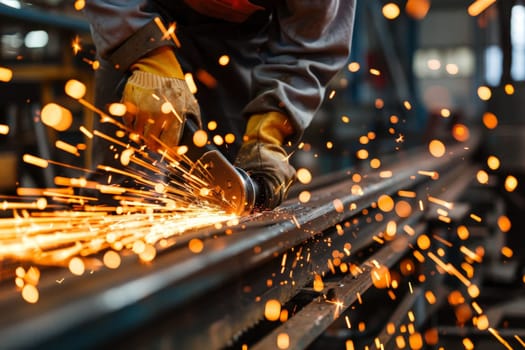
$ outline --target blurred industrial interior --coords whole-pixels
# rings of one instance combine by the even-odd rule
[[[41,343],[64,348],[82,341],[90,348],[124,345],[141,348],[177,348],[177,339],[171,338],[184,316],[186,344],[237,349],[265,348],[272,344],[273,335],[288,334],[294,348],[323,349],[368,349],[389,348],[468,349],[525,348],[525,247],[523,242],[525,202],[525,119],[525,3],[519,0],[476,1],[472,0],[358,0],[352,52],[348,65],[333,81],[324,104],[307,131],[300,149],[290,159],[297,168],[308,168],[313,176],[312,191],[358,173],[361,179],[391,168],[433,171],[410,161],[413,152],[429,153],[431,140],[442,140],[448,151],[468,149],[469,164],[461,157],[443,167],[438,177],[452,181],[438,186],[434,197],[447,197],[450,189],[455,207],[448,221],[429,210],[420,221],[439,258],[454,265],[470,282],[463,283],[452,274],[441,271],[418,239],[405,244],[427,257],[422,259],[409,250],[390,262],[391,274],[398,288],[366,287],[361,300],[355,300],[325,326],[314,327],[316,313],[306,317],[298,311],[333,300],[330,286],[341,286],[345,274],[325,265],[342,255],[349,265],[359,266],[386,245],[377,243],[378,232],[371,232],[366,243],[353,242],[351,255],[322,250],[315,244],[332,240],[335,251],[337,232],[359,219],[327,215],[330,225],[301,242],[290,243],[289,239],[249,269],[237,256],[224,266],[209,261],[207,272],[182,286],[180,301],[160,312],[156,306],[180,291],[175,284],[125,307],[96,315],[100,320],[79,317],[70,331],[65,324],[60,334],[40,335]],[[84,100],[93,101],[95,58],[88,25],[71,0],[0,0],[1,66],[13,70],[10,82],[0,82],[0,124],[9,126],[9,133],[0,136],[0,192],[6,200],[16,196],[18,187],[53,188],[55,176],[74,176],[69,168],[52,166],[42,169],[23,162],[21,157],[27,153],[73,166],[91,167],[90,142],[79,129],[81,125],[91,128],[95,114],[64,93],[64,85],[70,78],[82,81],[88,88]],[[41,108],[52,101],[72,111],[73,125],[61,133],[47,127],[38,119]],[[280,266],[304,249],[319,257],[291,287],[284,277],[279,283]],[[262,312],[266,299],[278,299],[289,314],[287,322],[265,320]],[[13,313],[19,308],[24,318],[48,312],[56,305],[45,300],[47,293],[34,305],[12,303]],[[83,284],[91,283],[87,275],[72,283],[52,286],[77,302],[83,294],[76,294]],[[358,204],[360,232],[367,232],[377,196],[366,204]],[[15,288],[10,273],[0,271],[0,302],[10,301]],[[123,276],[154,274],[156,270],[136,264],[130,265]],[[290,210],[302,210],[296,196],[309,185],[297,184],[290,194]],[[53,146],[57,139],[76,145],[81,152],[75,156]],[[406,185],[393,185],[381,176],[377,186],[396,189],[392,195],[400,201],[399,192]],[[249,317],[244,319],[229,308],[241,302]],[[325,288],[320,291],[311,287],[316,275],[322,275]],[[457,235],[458,227],[468,227],[470,237],[466,241]],[[209,324],[206,315],[191,312],[190,307],[211,310]],[[479,14],[470,12],[474,3],[488,4]],[[470,258],[458,250],[460,246],[476,253]],[[102,293],[104,282],[97,282],[95,293]],[[221,297],[228,295],[239,300],[226,303]],[[215,269],[221,270],[220,281],[213,278]],[[424,195],[432,185],[418,186]],[[0,270],[13,266],[0,260]],[[15,323],[25,330],[22,315]],[[471,284],[479,287],[479,294],[468,289]],[[428,291],[439,301],[430,303]],[[5,210],[0,216],[8,217],[13,213]],[[285,214],[275,220],[289,221]],[[177,255],[177,249],[164,255]],[[253,311],[247,304],[258,304]],[[518,186],[508,185],[513,178]],[[504,217],[511,225],[501,224]],[[264,233],[264,226],[254,231]],[[481,324],[488,317],[488,327]],[[349,228],[348,235],[357,235]],[[498,161],[497,167],[489,159]]]

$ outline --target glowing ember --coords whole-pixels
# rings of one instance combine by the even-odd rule
[[[489,176],[487,172],[483,170],[479,170],[476,175],[477,181],[481,184],[487,184],[489,181]]]
[[[500,165],[500,159],[495,156],[489,156],[487,160],[487,165],[491,170],[495,170],[499,169]]]
[[[348,64],[348,70],[353,73],[358,72],[360,69],[360,64],[357,62],[352,62]]]
[[[517,187],[518,186],[518,182],[517,178],[511,175],[510,175],[506,177],[505,182],[505,190],[509,192],[513,192]]]
[[[111,115],[118,116],[123,116],[126,114],[127,110],[126,105],[121,103],[113,103],[109,105],[108,110]]]
[[[234,134],[233,133],[229,133],[224,136],[225,143],[226,142],[228,144],[233,144],[235,142],[236,138]]]
[[[470,16],[477,16],[487,9],[487,8],[493,4],[496,0],[476,0],[471,4],[470,4],[467,11]]]
[[[121,263],[121,259],[120,255],[116,252],[112,250],[110,250],[105,253],[103,257],[103,261],[105,266],[111,269],[115,269],[119,267]]]
[[[482,118],[484,126],[488,129],[494,129],[496,128],[498,124],[498,120],[497,116],[493,113],[489,112],[485,112]]]
[[[213,142],[218,146],[220,146],[224,144],[224,140],[222,136],[220,135],[215,135],[213,138]]]
[[[0,67],[0,81],[5,82],[9,82],[12,78],[13,74],[12,70],[5,67]]]
[[[469,232],[466,226],[465,226],[462,225],[457,228],[457,233],[458,237],[462,240],[467,240],[469,237]]]
[[[203,251],[204,247],[204,242],[203,244],[202,240],[196,238],[189,241],[188,246],[191,252],[197,254]]]
[[[385,194],[386,195],[382,195],[379,197],[377,202],[378,208],[384,212],[389,212],[393,210],[394,208],[394,200],[389,196]]]
[[[412,207],[410,203],[406,201],[402,200],[396,202],[395,207],[395,211],[398,216],[402,218],[406,218],[410,216],[412,213]]]
[[[464,338],[462,342],[465,349],[466,350],[474,350],[474,345],[472,341],[468,338]]]
[[[505,84],[504,89],[506,94],[509,95],[513,95],[515,91],[515,89],[513,85],[511,84]]]
[[[48,126],[53,128],[58,131],[64,131],[68,129],[71,125],[73,120],[71,112],[67,109],[57,104],[53,103],[48,103],[50,104],[45,105],[41,111],[41,118],[43,123]]]
[[[431,141],[428,146],[430,154],[435,157],[438,158],[442,157],[446,152],[446,148],[443,142],[439,140],[436,139]]]
[[[320,275],[316,274],[314,277],[313,286],[313,290],[317,292],[321,292],[324,288],[324,284]]]
[[[376,76],[380,76],[381,74],[381,73],[378,69],[372,68],[370,68],[369,71],[370,74]]]
[[[281,304],[278,300],[274,299],[271,299],[266,302],[265,307],[264,313],[265,317],[268,321],[276,321],[280,319],[281,309]]]
[[[72,79],[68,81],[67,81],[65,85],[65,91],[67,95],[75,99],[80,99],[84,97],[86,93],[86,85],[77,80]]]
[[[85,267],[84,263],[81,258],[75,257],[69,261],[69,270],[70,270],[72,274],[80,276],[81,275],[85,272]]]
[[[511,231],[510,230],[512,226],[510,219],[506,216],[503,215],[499,217],[497,223],[500,230],[505,233],[509,231]]]
[[[477,91],[478,96],[481,100],[485,101],[489,100],[492,96],[492,92],[490,88],[486,86],[480,86]]]
[[[333,203],[334,208],[336,211],[336,212],[340,213],[344,212],[344,206],[343,202],[339,199],[334,199],[332,203]]]
[[[312,181],[312,177],[311,173],[308,169],[304,168],[300,168],[299,170],[298,168],[296,175],[299,182],[303,184],[308,184]]]
[[[83,9],[84,9],[85,5],[85,0],[76,0],[74,4],[74,6],[75,10],[80,11]]]
[[[0,134],[5,135],[7,135],[9,132],[9,126],[4,124],[0,124]]]
[[[431,243],[430,238],[426,235],[422,234],[424,235],[419,236],[417,240],[417,244],[419,248],[423,250],[427,250],[430,247]]]
[[[427,14],[430,8],[430,0],[408,0],[406,4],[405,9],[406,13],[411,17],[417,20],[420,20],[424,18]]]
[[[282,350],[287,349],[289,348],[290,344],[290,339],[288,334],[286,333],[279,333],[277,337],[277,348]]]
[[[386,19],[392,20],[398,17],[400,13],[400,9],[398,5],[394,3],[387,3],[382,7],[382,11],[383,15]]]
[[[197,87],[193,78],[193,75],[190,73],[186,73],[185,76],[185,80],[191,92],[191,93],[195,94],[197,91]]]
[[[229,64],[230,60],[229,56],[227,55],[223,55],[221,56],[220,56],[218,61],[221,66],[225,66]]]
[[[207,144],[208,140],[208,135],[206,131],[204,130],[198,130],[194,133],[193,138],[193,142],[195,146],[199,147],[203,147]]]
[[[370,275],[374,286],[379,289],[390,288],[391,278],[390,272],[387,266],[383,265],[379,265],[381,266],[376,266],[371,270]]]
[[[460,124],[458,123],[453,126],[452,131],[452,135],[454,139],[460,142],[464,142],[468,140],[470,136],[470,134],[469,130],[466,125]]]
[[[33,304],[38,302],[39,297],[39,293],[37,288],[36,287],[36,286],[30,284],[26,284],[22,289],[22,297],[26,302],[31,303]]]

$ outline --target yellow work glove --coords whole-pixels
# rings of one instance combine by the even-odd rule
[[[272,111],[267,113],[252,115],[248,121],[242,145],[236,158],[235,165],[246,171],[257,185],[259,190],[255,205],[256,209],[263,210],[272,209],[279,205],[286,197],[289,188],[295,178],[295,170],[289,163],[287,154],[282,146],[285,139],[293,133],[293,128],[287,117],[280,112]]]
[[[159,148],[160,144],[154,139],[158,139],[170,148],[179,144],[186,118],[193,118],[200,126],[200,109],[196,100],[186,84],[181,67],[172,49],[168,47],[160,47],[134,63],[130,68],[132,73],[127,81],[123,91],[122,102],[127,106],[127,111],[124,117],[124,124],[132,130],[143,137],[147,146],[153,149]]]

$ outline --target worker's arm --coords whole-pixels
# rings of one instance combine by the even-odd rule
[[[276,2],[277,10],[270,28],[267,44],[261,48],[263,63],[253,68],[252,100],[243,111],[247,117],[271,111],[278,111],[289,117],[294,130],[291,140],[298,141],[322,103],[328,83],[348,60],[350,50],[355,8],[355,0],[285,0]]]
[[[272,24],[266,46],[261,49],[264,62],[253,69],[253,99],[244,110],[244,114],[249,118],[243,144],[236,159],[236,165],[246,170],[263,191],[256,206],[263,209],[271,209],[278,205],[286,198],[288,189],[295,177],[295,170],[289,163],[287,153],[282,146],[288,141],[297,142],[322,103],[327,85],[332,78],[347,62],[350,50],[355,6],[354,0],[307,1],[300,0],[277,1],[277,13]]]
[[[179,143],[185,119],[191,117],[200,125],[200,110],[196,100],[186,84],[182,70],[173,50],[174,43],[171,37],[163,32],[160,20],[152,2],[144,1],[93,0],[86,2],[85,14],[91,24],[92,36],[99,54],[110,62],[116,68],[130,73],[123,90],[122,101],[127,106],[127,112],[124,117],[124,123],[132,131],[143,137],[143,140],[152,150],[163,146],[173,147]]]

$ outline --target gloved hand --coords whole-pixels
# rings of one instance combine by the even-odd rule
[[[236,166],[246,171],[250,176],[253,181],[257,183],[259,190],[259,195],[256,199],[255,208],[261,210],[272,209],[279,205],[286,197],[289,188],[295,178],[295,169],[289,164],[288,156],[282,146],[285,138],[293,133],[293,128],[286,116],[278,112],[273,111],[268,113],[253,115],[248,121],[243,144],[240,149],[235,162]]]
[[[196,100],[187,85],[180,65],[171,48],[167,47],[160,47],[139,60],[130,67],[132,73],[127,81],[123,91],[122,102],[127,106],[127,111],[124,117],[124,124],[135,132],[144,137],[146,145],[153,149],[157,149],[161,145],[153,138],[157,138],[169,147],[177,146],[182,134],[184,122],[188,118],[193,118],[197,124],[201,126],[200,109]]]

